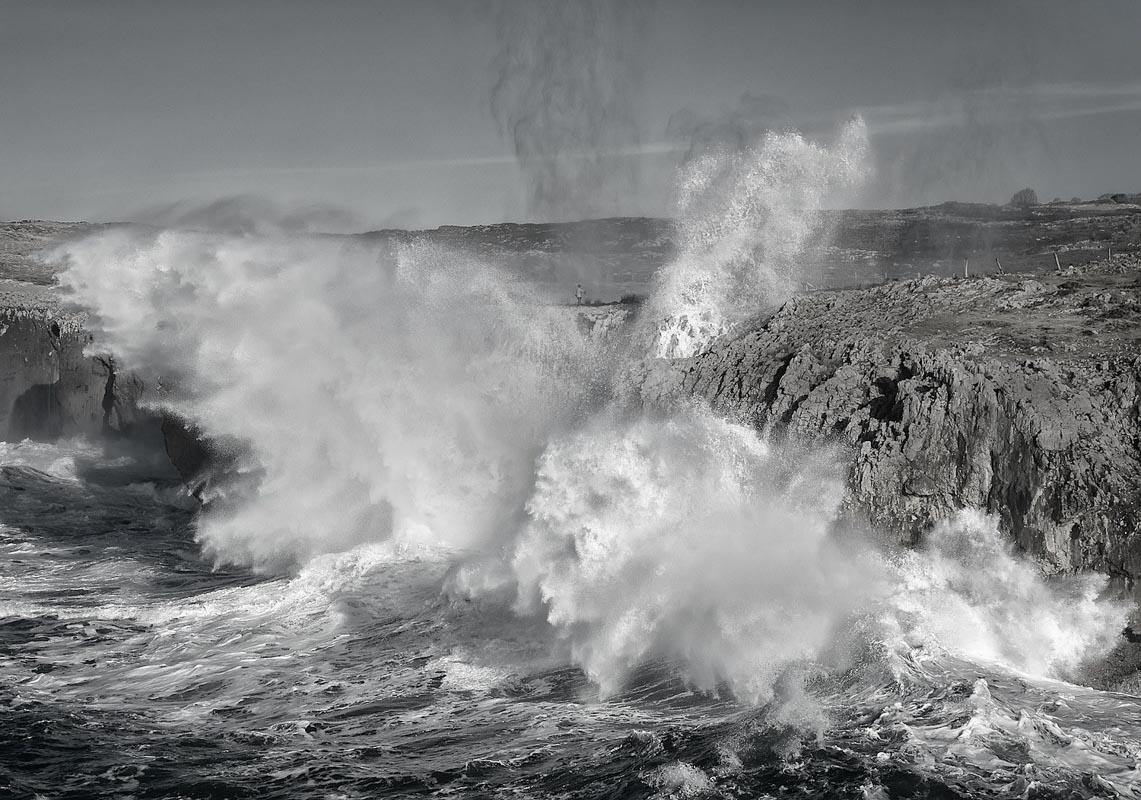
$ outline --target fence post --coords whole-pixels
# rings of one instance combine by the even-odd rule
[[[969,278],[969,258],[964,260],[964,278]]]

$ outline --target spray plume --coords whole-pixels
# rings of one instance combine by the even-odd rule
[[[798,284],[806,249],[820,232],[817,213],[834,190],[857,183],[866,170],[867,133],[863,120],[856,116],[843,127],[835,145],[829,148],[813,143],[797,132],[769,133],[742,151],[714,145],[681,168],[677,192],[679,254],[663,271],[651,303],[651,318],[659,324],[652,354],[665,358],[690,357],[749,317],[788,297]]]
[[[96,312],[92,325],[123,366],[155,384],[171,387],[159,403],[218,441],[240,442],[239,484],[220,487],[225,496],[208,508],[199,525],[199,538],[217,559],[277,570],[322,554],[393,536],[403,541],[468,548],[515,526],[530,485],[533,460],[549,436],[588,407],[606,354],[581,335],[572,316],[546,304],[532,289],[493,269],[428,245],[413,244],[388,255],[363,244],[285,236],[241,236],[174,230],[149,235],[123,229],[68,247],[71,268],[63,282]]]
[[[928,552],[893,562],[862,540],[837,537],[845,485],[834,454],[763,441],[755,431],[693,405],[656,413],[611,400],[618,349],[582,333],[574,310],[549,306],[528,286],[466,256],[420,242],[388,252],[374,244],[292,236],[118,229],[65,245],[65,284],[92,313],[92,331],[130,370],[174,387],[158,404],[190,420],[211,438],[241,442],[240,475],[199,520],[199,538],[216,559],[276,569],[382,540],[456,565],[449,588],[491,601],[508,595],[519,614],[542,614],[605,693],[620,690],[634,666],[665,659],[694,687],[727,687],[736,697],[760,703],[775,699],[805,665],[828,659],[844,629],[866,631],[877,646],[944,648],[1035,670],[1062,670],[1109,640],[1121,610],[1095,602],[1093,582],[1077,587],[1079,605],[1008,555],[991,520],[952,520]],[[829,149],[793,133],[771,134],[742,154],[702,156],[687,167],[679,190],[684,244],[645,310],[650,336],[633,335],[626,361],[693,354],[785,291],[829,188],[858,178],[865,141],[862,123],[855,119]],[[1029,619],[1035,631],[1016,634],[1015,620]]]
[[[496,63],[497,78],[491,92],[491,111],[505,137],[509,140],[528,183],[530,212],[542,220],[596,217],[617,214],[637,181],[634,160],[628,157],[639,141],[632,111],[634,68],[622,51],[633,41],[644,12],[643,4],[585,0],[574,2],[538,0],[532,2],[500,4],[497,14],[500,50]]]

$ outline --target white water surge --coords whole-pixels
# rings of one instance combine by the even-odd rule
[[[790,289],[800,255],[817,230],[814,215],[832,188],[854,181],[864,169],[865,132],[859,120],[846,125],[832,148],[810,143],[797,134],[770,134],[744,155],[706,158],[689,167],[681,183],[681,253],[662,275],[631,345],[583,336],[574,310],[549,305],[525,283],[465,254],[423,244],[396,247],[270,234],[240,236],[188,231],[111,231],[65,247],[65,284],[91,313],[98,345],[114,351],[122,366],[168,388],[155,400],[235,451],[241,467],[198,521],[198,539],[216,560],[286,571],[321,555],[384,543],[452,564],[451,595],[511,605],[519,615],[542,615],[605,694],[618,692],[639,664],[664,659],[700,690],[727,686],[737,698],[764,704],[809,666],[844,666],[861,646],[934,654],[949,652],[1033,672],[1061,674],[1109,643],[1122,621],[1121,608],[1097,602],[1094,581],[1054,589],[1004,549],[994,523],[971,515],[949,522],[932,537],[930,549],[902,556],[884,554],[850,527],[839,532],[843,479],[833,455],[762,441],[755,431],[694,407],[666,415],[632,409],[612,398],[611,375],[625,361],[691,355]]]
[[[233,444],[254,485],[219,487],[227,496],[200,520],[200,539],[219,560],[276,568],[304,562],[312,556],[394,536],[410,544],[464,548],[500,538],[519,523],[536,456],[553,433],[582,417],[606,372],[606,354],[579,334],[574,316],[544,303],[536,291],[484,265],[428,245],[410,245],[390,253],[369,245],[287,236],[233,236],[176,230],[147,234],[118,230],[71,247],[67,283],[94,313],[100,344],[115,353],[123,367],[169,389],[156,402],[196,424],[208,437]]]
[[[740,152],[715,148],[679,170],[676,213],[679,225],[679,253],[662,273],[651,305],[658,330],[651,352],[661,358],[691,357],[705,348],[713,339],[729,331],[767,305],[784,300],[798,286],[808,246],[819,238],[821,230],[817,213],[837,190],[858,183],[867,170],[867,133],[863,119],[856,117],[844,125],[834,146],[828,148],[807,140],[798,132],[768,132],[757,142]]]

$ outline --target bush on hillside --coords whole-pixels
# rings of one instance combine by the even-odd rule
[[[1038,199],[1035,191],[1030,188],[1025,188],[1015,193],[1011,198],[1010,205],[1023,208],[1035,205],[1038,205]]]

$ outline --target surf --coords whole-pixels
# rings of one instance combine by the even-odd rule
[[[68,682],[40,681],[45,697],[97,692],[127,706],[144,695],[161,704],[168,724],[252,713],[286,761],[322,726],[356,737],[372,713],[384,713],[432,739],[443,719],[477,698],[472,714],[505,713],[523,729],[504,764],[550,746],[549,732],[521,699],[571,718],[579,745],[605,740],[622,757],[657,765],[638,779],[669,794],[735,785],[760,768],[771,782],[802,767],[817,781],[837,756],[828,741],[870,731],[853,750],[858,774],[946,782],[951,757],[993,767],[1003,746],[1036,749],[1062,784],[1093,762],[1048,749],[1045,739],[1078,742],[1080,721],[1067,711],[1027,717],[1016,684],[1047,697],[1111,647],[1127,613],[1094,577],[1050,582],[1010,551],[995,520],[969,512],[944,521],[917,550],[900,551],[848,510],[837,451],[767,434],[673,392],[664,402],[646,402],[640,381],[670,374],[800,286],[805,253],[825,233],[819,213],[830,195],[865,175],[866,130],[857,118],[824,145],[792,132],[765,136],[742,154],[708,153],[679,172],[678,207],[682,245],[636,313],[599,327],[525,277],[466,252],[415,239],[392,243],[304,235],[263,225],[238,233],[186,227],[113,229],[63,246],[50,256],[67,265],[60,282],[86,316],[95,344],[150,387],[145,403],[201,433],[215,455],[200,507],[184,524],[201,554],[194,593],[86,609],[98,619],[121,620],[103,655],[122,666]],[[711,731],[685,734],[715,750],[689,750],[656,734],[626,734],[618,718],[683,720],[698,706]],[[1129,786],[1131,768],[1113,734],[1084,739],[1117,787]],[[274,687],[286,685],[314,720],[300,719]],[[47,615],[50,607],[22,597],[21,615]],[[487,743],[471,738],[459,750],[481,753]],[[50,462],[66,473],[67,455]]]

